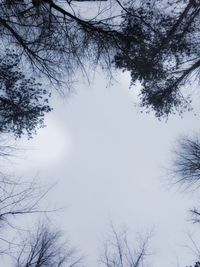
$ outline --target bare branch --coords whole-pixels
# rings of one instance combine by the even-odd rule
[[[26,267],[30,266],[35,267],[63,267],[61,266],[70,267],[79,267],[83,258],[77,256],[75,250],[71,248],[69,244],[61,241],[61,236],[60,232],[54,231],[50,227],[40,223],[35,232],[32,230],[28,237],[22,241],[21,250],[19,251],[15,261],[15,267]]]
[[[150,235],[147,236],[144,240],[140,240],[140,244],[136,243],[136,247],[131,246],[126,231],[121,232],[117,232],[113,225],[111,225],[111,236],[105,244],[103,253],[101,256],[100,261],[102,265],[102,266],[109,267],[138,267],[144,264],[144,262],[149,254],[148,250]]]

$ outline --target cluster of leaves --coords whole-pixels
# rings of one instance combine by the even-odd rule
[[[190,100],[186,100],[182,95],[180,89],[188,81],[191,74],[199,68],[200,64],[200,53],[198,40],[199,30],[200,5],[194,5],[193,1],[179,1],[179,10],[175,9],[177,4],[171,4],[161,0],[154,1],[143,1],[138,7],[129,5],[123,13],[122,31],[126,38],[123,49],[117,53],[114,60],[116,67],[131,72],[132,83],[139,80],[143,87],[140,95],[141,99],[141,105],[148,109],[153,109],[157,117],[167,116],[171,113],[178,111],[182,112],[186,109],[190,109]],[[134,34],[134,39],[131,38]]]
[[[8,50],[3,54],[1,54],[0,61],[0,132],[11,132],[17,137],[21,137],[22,134],[27,133],[30,138],[34,132],[35,133],[36,129],[44,126],[44,116],[46,112],[52,111],[48,103],[49,93],[45,90],[42,89],[41,84],[36,82],[34,78],[26,78],[24,74],[21,71],[19,66],[20,60],[20,56],[13,51]]]

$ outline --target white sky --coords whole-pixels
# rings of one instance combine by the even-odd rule
[[[134,232],[144,232],[154,227],[155,229],[151,247],[154,253],[152,260],[152,266],[159,267],[177,266],[178,260],[183,267],[190,264],[193,257],[189,249],[184,248],[188,240],[186,236],[187,229],[196,233],[196,228],[188,221],[189,215],[187,211],[197,203],[197,196],[180,191],[174,188],[169,189],[163,167],[169,162],[171,149],[175,140],[182,134],[191,134],[199,131],[199,117],[187,112],[182,120],[179,116],[171,117],[167,123],[163,121],[159,122],[153,115],[139,114],[134,104],[133,89],[129,91],[129,76],[125,75],[118,75],[118,82],[113,82],[113,86],[107,86],[107,81],[99,75],[91,85],[79,84],[75,92],[69,97],[64,100],[60,97],[53,99],[54,111],[48,115],[46,128],[40,130],[35,138],[29,141],[21,141],[20,145],[26,146],[27,150],[19,153],[19,158],[14,159],[10,163],[13,171],[29,179],[38,174],[42,182],[53,183],[57,180],[58,184],[48,196],[50,205],[65,206],[64,211],[53,215],[53,221],[56,226],[64,230],[70,237],[73,243],[77,245],[86,257],[86,266],[91,267],[97,266],[98,253],[111,221],[118,227],[126,225],[132,234],[134,243]]]

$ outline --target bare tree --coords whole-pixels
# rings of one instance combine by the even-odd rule
[[[40,205],[41,200],[43,199],[50,189],[51,188],[45,189],[40,187],[34,180],[31,182],[24,182],[19,179],[10,179],[2,175],[0,183],[0,221],[1,225],[7,224],[8,225],[12,225],[11,217],[15,218],[20,215],[26,214],[39,213],[44,213],[49,211],[41,208]]]
[[[174,176],[177,182],[183,185],[190,186],[197,186],[197,188],[200,184],[200,140],[198,136],[194,136],[196,137],[182,137],[177,143],[176,147],[173,152],[172,173]]]
[[[104,246],[104,250],[100,260],[102,266],[109,267],[138,267],[143,265],[146,258],[150,254],[148,250],[150,235],[148,235],[144,240],[140,239],[138,244],[137,240],[135,246],[135,247],[131,245],[128,235],[126,231],[120,232],[116,231],[112,224],[111,229],[111,236],[105,244]]]
[[[29,182],[24,182],[20,179],[11,179],[6,176],[6,177],[1,174],[0,185],[0,256],[8,256],[10,259],[15,249],[23,246],[19,241],[19,236],[27,231],[26,226],[23,222],[26,215],[33,221],[39,217],[40,218],[46,217],[48,214],[59,210],[57,209],[50,209],[46,206],[42,205],[42,201],[46,195],[52,187],[43,188],[38,184],[36,180]],[[39,235],[39,228],[38,233]]]
[[[40,74],[43,73],[50,79],[59,81],[63,68],[65,76],[69,78],[79,68],[84,69],[84,64],[85,60],[95,63],[99,62],[103,57],[106,63],[111,64],[112,52],[116,47],[118,39],[123,36],[116,30],[117,26],[112,25],[113,18],[102,19],[98,18],[103,10],[98,10],[94,17],[86,19],[81,17],[79,8],[73,5],[73,1],[54,1],[50,0],[32,1],[9,1],[5,0],[0,2],[0,19],[1,35],[3,43],[9,43],[23,55],[31,65],[33,70],[38,70]]]
[[[15,260],[14,267],[73,267],[80,267],[82,258],[77,256],[75,250],[71,248],[69,244],[61,242],[61,236],[60,232],[54,231],[48,226],[44,224],[39,224],[35,232],[32,232],[27,238],[22,241],[21,248],[19,253]]]
[[[177,141],[174,151],[173,149],[172,160],[172,166],[169,172],[170,176],[173,177],[173,183],[175,180],[175,184],[177,184],[187,189],[193,189],[198,190],[200,185],[200,139],[198,135],[191,137],[182,137]],[[200,213],[199,208],[195,207],[190,210],[192,217],[192,221],[196,223],[200,221]]]
[[[15,246],[17,242],[13,242],[13,235],[21,231],[25,231],[25,226],[19,224],[20,220],[24,218],[24,216],[42,215],[46,215],[56,210],[50,209],[46,206],[42,208],[41,206],[41,202],[52,187],[43,188],[35,181],[28,182],[24,182],[20,179],[11,179],[1,174],[0,187],[0,242],[0,254],[2,255],[9,254],[10,247]],[[9,230],[10,234],[8,236],[7,234]],[[34,217],[31,218],[34,219]]]
[[[187,231],[188,244],[185,247],[189,250],[193,257],[192,264],[188,266],[185,267],[200,267],[200,249],[199,245],[198,238],[195,237],[191,232]]]

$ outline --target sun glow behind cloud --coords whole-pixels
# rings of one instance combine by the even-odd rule
[[[71,139],[68,130],[66,129],[66,125],[61,124],[58,118],[55,116],[50,115],[46,120],[46,124],[47,126],[43,128],[38,130],[37,135],[34,136],[33,139],[28,140],[24,138],[19,142],[17,142],[17,147],[19,148],[17,154],[16,163],[14,159],[15,168],[20,169],[27,170],[33,170],[37,169],[39,171],[43,169],[51,168],[51,166],[54,168],[64,160],[68,158],[70,151],[71,143]]]
[[[32,160],[39,163],[43,165],[46,164],[55,164],[57,163],[64,158],[66,158],[69,153],[70,145],[70,140],[69,135],[66,130],[65,128],[58,124],[53,120],[49,120],[48,123],[48,127],[46,127],[40,130],[38,134],[31,143],[30,146],[33,147],[31,155]]]

